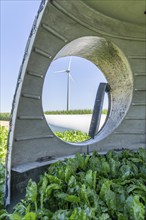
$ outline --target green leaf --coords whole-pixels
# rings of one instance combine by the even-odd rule
[[[18,214],[14,213],[15,214],[10,214],[9,217],[10,220],[22,220],[22,216]]]
[[[91,169],[93,171],[97,171],[98,174],[102,173],[101,172],[101,161],[99,157],[99,156],[96,155],[94,151],[94,155],[93,153],[92,158],[91,156],[88,163],[89,169]]]
[[[145,196],[146,198],[146,186],[144,185],[139,181],[135,181],[135,183],[134,184],[130,184],[127,188],[127,191],[129,195],[131,192],[138,191],[140,192],[140,190],[142,194],[143,192],[143,196]]]
[[[79,203],[80,202],[80,198],[74,195],[67,195],[65,198],[66,201],[71,202]]]
[[[111,190],[111,187],[112,181],[107,180],[107,181],[104,182],[101,188],[100,192],[100,196],[106,203],[108,207],[111,211],[113,213],[115,212],[117,208],[117,204],[116,193]]]
[[[93,186],[93,171],[92,170],[88,170],[85,177],[85,181],[87,188],[88,186],[92,188]]]
[[[48,184],[48,180],[46,176],[46,174],[45,174],[41,181],[41,185],[39,190],[40,194],[40,198],[41,208],[42,210],[43,208],[44,197],[46,193],[46,189]]]
[[[104,157],[101,161],[101,171],[103,174],[104,175],[107,177],[110,172],[110,166],[108,162],[104,160],[106,159]],[[112,169],[113,169],[113,168],[112,167]]]
[[[120,169],[120,170],[122,177],[122,178],[126,178],[129,177],[132,171],[131,172],[131,167],[128,165],[122,165]]]
[[[31,212],[27,213],[24,217],[24,220],[36,220],[37,219],[37,215],[33,212]]]
[[[57,190],[62,188],[61,187],[59,184],[53,183],[54,184],[50,184],[46,189],[46,192],[48,196],[50,196],[53,190]]]
[[[68,182],[70,178],[73,173],[72,167],[70,166],[66,166],[65,173],[65,182]]]
[[[120,166],[120,162],[115,160],[112,158],[109,159],[110,169],[110,173],[112,177],[117,177],[119,175],[118,171]]]
[[[86,167],[88,163],[90,158],[90,155],[87,155],[85,159],[85,165]]]
[[[99,218],[99,220],[111,220],[110,216],[106,213],[103,213]]]
[[[36,182],[35,182],[30,179],[27,186],[26,191],[26,196],[27,200],[31,201],[32,202],[36,202],[37,196],[37,186]]]
[[[29,205],[27,206],[24,201],[23,199],[21,202],[17,203],[13,209],[14,209],[14,213],[19,213],[17,214],[24,215],[25,214],[27,209],[29,208],[27,207],[29,206],[30,208],[30,203]]]
[[[56,211],[52,217],[52,220],[68,220],[69,214],[70,212],[67,210],[60,210]]]
[[[125,207],[130,217],[130,219],[135,220],[145,220],[145,207],[139,200],[139,196],[137,195],[133,196],[129,196],[126,201],[126,205]]]
[[[130,158],[130,162],[131,161],[135,163],[139,163],[143,161],[142,160],[141,158]]]
[[[90,207],[90,203],[88,197],[86,186],[83,184],[81,187],[80,191],[81,201],[85,201],[84,202],[88,207]]]
[[[77,183],[76,184],[76,180],[75,176],[71,176],[68,182],[68,187],[73,188],[71,187],[75,187]]]
[[[75,158],[77,161],[79,165],[79,168],[83,170],[87,169],[86,168],[86,162],[88,161],[85,160],[85,156],[81,155],[82,154],[77,153]]]
[[[35,182],[30,179],[27,186],[26,191],[26,199],[31,202],[34,203],[35,209],[36,212],[37,210],[37,195],[38,191],[37,190],[37,186],[36,182]]]
[[[144,162],[146,163],[146,149],[142,148],[139,148],[138,151],[139,156],[143,161]]]
[[[66,193],[59,193],[61,194],[57,194],[57,197],[65,200],[65,201],[78,203],[79,201],[80,203],[80,198],[79,197],[74,195],[70,195]]]
[[[54,183],[61,184],[62,182],[62,180],[57,177],[52,175],[46,174],[46,177],[49,179],[50,183]]]
[[[138,195],[142,202],[142,199],[145,205],[146,203],[146,193],[142,192],[144,191],[138,190],[134,190],[133,195]]]
[[[38,210],[36,214],[37,214],[37,219],[47,220],[52,219],[53,213],[47,208],[48,209],[45,208],[41,209],[43,208],[39,209]]]
[[[126,215],[122,213],[119,213],[117,214],[118,220],[129,220],[127,216],[128,215]]]
[[[96,190],[97,180],[97,171],[94,171],[93,174],[93,189]]]
[[[2,220],[7,219],[7,218],[9,215],[7,211],[3,209],[1,210],[0,211],[0,220]]]
[[[70,220],[89,220],[89,219],[86,214],[85,211],[80,208],[76,208],[76,210],[75,208],[71,215],[69,219]]]

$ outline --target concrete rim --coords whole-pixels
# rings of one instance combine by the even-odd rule
[[[121,50],[114,44],[106,39],[93,36],[85,36],[87,37],[82,37],[72,41],[60,50],[55,57],[54,60],[62,57],[69,56],[76,56],[84,58],[90,61],[96,65],[102,71],[111,87],[110,98],[109,103],[110,101],[110,105],[109,114],[107,120],[100,132],[96,135],[95,139],[91,139],[83,143],[79,143],[75,144],[81,146],[95,143],[100,141],[104,139],[112,133],[120,124],[123,120],[127,113],[130,106],[132,100],[133,90],[133,79],[131,70],[128,61],[126,57]]]

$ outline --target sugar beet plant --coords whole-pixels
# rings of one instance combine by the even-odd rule
[[[4,184],[5,168],[5,158],[6,154],[7,138],[8,130],[4,127],[0,126],[0,210],[2,209],[4,201],[3,192],[4,194]]]
[[[39,183],[30,180],[26,189],[26,195],[24,199],[14,207],[13,213],[9,214],[4,210],[1,211],[1,219],[20,220],[50,220],[111,220],[146,220],[146,150],[141,148],[136,152],[125,150],[120,152],[110,151],[105,155],[100,155],[94,152],[92,156],[86,155],[76,154],[75,158],[66,159],[63,162],[59,161],[49,166],[47,171],[41,177]]]
[[[71,130],[67,130],[63,132],[55,132],[55,135],[61,139],[67,142],[77,143],[78,142],[82,142],[87,140],[91,138],[90,137],[86,132],[82,132],[78,130],[79,131]]]

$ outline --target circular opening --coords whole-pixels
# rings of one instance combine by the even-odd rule
[[[109,97],[107,92],[102,91],[100,103],[99,102],[98,106],[95,105],[101,84],[107,84],[107,80],[102,72],[97,66],[87,59],[75,56],[68,56],[60,58],[53,61],[48,69],[44,84],[42,100],[43,100],[43,108],[47,123],[55,135],[64,141],[72,143],[77,143],[84,142],[97,135],[101,131],[105,124],[109,110]],[[98,123],[95,130],[93,127],[93,122],[96,119]],[[100,106],[100,111],[96,113],[96,109]]]
[[[126,57],[118,46],[106,39],[94,36],[85,36],[87,37],[82,37],[72,41],[64,46],[57,54],[54,59],[56,63],[59,58],[70,56],[75,57],[73,56],[84,58],[91,62],[103,72],[110,86],[110,94],[109,98],[110,109],[109,114],[105,121],[106,122],[100,131],[96,133],[94,137],[86,141],[77,143],[78,146],[84,146],[96,143],[101,141],[113,133],[117,128],[120,132],[120,125],[127,113],[131,104],[133,92],[133,78],[130,66],[128,61]],[[51,102],[53,99],[53,94],[50,89],[50,97],[48,101],[48,93],[46,97],[45,101]],[[56,92],[59,88],[59,80],[56,80],[56,84],[51,84],[56,88],[54,88]],[[77,71],[79,71],[80,63]],[[65,98],[67,93],[64,93]],[[57,68],[56,71],[61,69]],[[75,97],[78,98],[79,94]],[[44,104],[44,97],[43,99],[43,104]],[[44,105],[44,111],[46,110]],[[52,85],[49,85],[48,88]],[[65,85],[64,87],[66,92]],[[66,68],[66,66],[62,68]],[[90,74],[91,78],[91,71]]]

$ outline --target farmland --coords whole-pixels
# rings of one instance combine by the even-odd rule
[[[70,115],[74,114],[78,115],[83,114],[91,114],[94,112],[90,109],[80,109],[76,110],[72,110],[64,111],[66,110],[58,111],[45,111],[44,114],[49,115],[58,115],[56,114],[61,115],[59,114],[64,115],[68,115],[66,114]],[[107,114],[108,110],[107,109],[103,109],[102,112],[102,114]]]
[[[64,114],[63,115],[67,114],[71,115],[69,114],[92,114],[93,112],[92,110],[88,109],[80,109],[82,110],[78,109],[80,110],[72,110],[66,111],[64,110],[60,111],[62,110],[56,111],[45,111],[44,114],[47,115],[58,115],[62,114],[60,115]],[[9,121],[10,119],[10,113],[6,112],[4,113],[0,113],[0,121]],[[107,111],[107,109],[103,109],[102,112],[102,114],[107,114],[108,109]]]
[[[0,113],[0,121],[9,121],[10,119],[10,113]]]
[[[7,213],[3,206],[3,194],[5,162],[6,149],[7,129],[3,127],[0,127],[1,131],[0,148],[0,219],[20,220],[40,220],[38,219],[47,220],[51,219],[54,220],[91,220],[97,220],[146,220],[146,214],[146,150],[141,148],[136,152],[125,149],[117,152],[113,151],[109,151],[106,155],[99,155],[96,151],[92,155],[82,155],[77,153],[74,158],[68,158],[63,161],[59,161],[49,166],[47,171],[40,177],[39,183],[29,180],[26,190],[25,198],[18,203],[14,208],[13,213]]]

